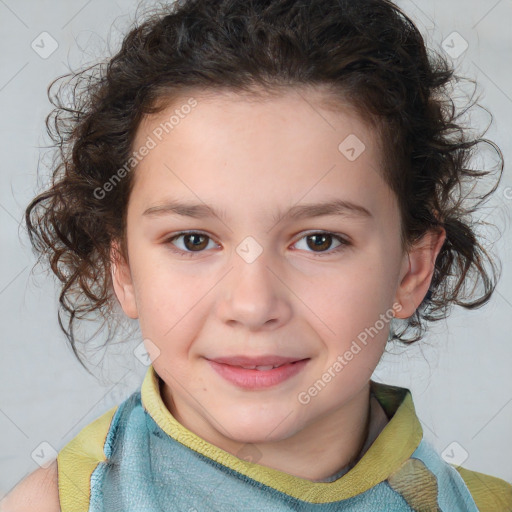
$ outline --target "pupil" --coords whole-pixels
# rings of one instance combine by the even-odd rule
[[[205,245],[205,241],[202,242],[202,245],[201,243],[198,239],[202,237],[206,240],[206,238],[204,235],[190,234],[184,237],[186,247],[189,249],[197,248],[201,249],[205,247],[202,246]],[[187,240],[192,240],[190,239],[194,240],[195,238],[196,242],[192,242],[192,247],[191,247],[187,244]]]
[[[313,248],[321,248],[325,249],[329,247],[330,244],[325,241],[330,239],[330,235],[323,234],[321,235],[311,235],[307,238],[313,238],[316,240],[313,246]]]

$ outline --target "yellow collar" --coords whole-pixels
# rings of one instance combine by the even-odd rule
[[[315,482],[288,474],[278,470],[243,460],[206,441],[189,430],[177,421],[166,407],[160,394],[159,377],[151,364],[141,385],[141,400],[144,407],[163,431],[177,441],[189,448],[233,470],[276,490],[301,500],[313,503],[325,503],[350,498],[366,491],[384,480],[412,455],[422,438],[423,433],[421,425],[416,415],[411,393],[408,389],[370,381],[371,388],[390,420],[357,464],[339,479],[332,482]]]

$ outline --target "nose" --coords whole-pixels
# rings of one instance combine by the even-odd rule
[[[266,257],[265,251],[252,262],[248,262],[235,253],[233,260],[233,267],[220,289],[221,298],[218,304],[218,313],[222,321],[233,326],[238,325],[252,331],[264,329],[275,329],[287,322],[291,316],[290,291],[286,286],[284,276],[280,275],[279,266]]]

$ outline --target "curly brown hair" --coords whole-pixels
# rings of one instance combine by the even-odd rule
[[[128,172],[105,197],[97,192],[133,157],[133,139],[143,115],[161,112],[175,97],[185,92],[224,90],[255,93],[257,89],[280,93],[291,87],[326,87],[334,101],[349,102],[359,115],[378,129],[383,155],[384,178],[397,197],[402,221],[402,242],[405,250],[429,230],[444,227],[447,237],[437,258],[429,292],[417,310],[398,331],[392,322],[390,338],[407,344],[420,340],[425,332],[425,322],[445,318],[452,304],[471,309],[484,305],[492,295],[499,276],[498,267],[477,236],[477,224],[471,216],[498,186],[504,166],[500,150],[501,171],[494,186],[486,193],[470,199],[464,188],[491,172],[467,166],[483,134],[473,138],[458,120],[473,104],[458,113],[449,86],[454,78],[460,80],[444,56],[427,48],[417,26],[396,6],[388,0],[181,0],[149,12],[140,24],[135,24],[124,39],[120,50],[113,57],[55,79],[48,87],[48,96],[54,108],[46,119],[46,128],[57,149],[50,186],[29,202],[25,217],[31,243],[61,282],[59,322],[81,364],[75,345],[74,321],[93,313],[109,324],[107,343],[114,337],[116,298],[111,284],[111,241],[120,240],[123,254],[126,258],[125,230],[127,205],[133,181],[133,172]],[[69,76],[71,107],[62,101],[62,85],[53,101],[50,91],[58,81]],[[69,317],[67,326],[62,325],[61,310]]]

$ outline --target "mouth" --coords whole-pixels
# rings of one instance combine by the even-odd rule
[[[269,355],[265,356],[257,356],[253,357],[243,356],[236,356],[215,358],[210,360],[215,362],[232,366],[237,366],[250,369],[253,369],[257,367],[278,367],[283,365],[300,361],[306,359],[299,357],[287,357],[275,355]]]
[[[272,355],[268,356],[252,357],[243,356],[227,357],[211,359],[207,359],[211,367],[222,377],[226,380],[235,385],[246,389],[259,389],[274,386],[281,383],[299,373],[311,358],[287,357]]]

